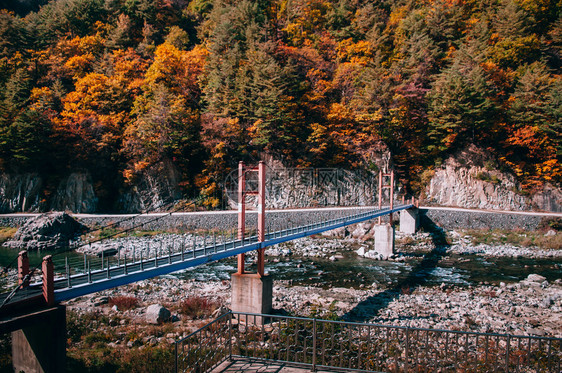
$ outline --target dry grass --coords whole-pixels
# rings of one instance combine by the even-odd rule
[[[18,228],[8,227],[0,227],[0,244],[2,244],[7,241],[11,239],[17,231]]]
[[[542,231],[505,230],[494,229],[496,230],[463,230],[462,234],[470,236],[473,245],[484,244],[509,244],[524,247],[537,247],[541,249],[551,249],[558,250],[562,249],[562,232],[556,231],[548,235]]]
[[[108,302],[109,306],[117,306],[118,309],[123,311],[124,310],[129,310],[135,308],[139,303],[139,299],[135,297],[129,296],[118,296],[114,297],[109,297]]]
[[[197,297],[191,297],[184,300],[180,303],[180,313],[193,319],[197,319],[206,318],[210,317],[214,311],[220,307],[220,303],[216,301],[207,298],[201,297],[195,296]]]

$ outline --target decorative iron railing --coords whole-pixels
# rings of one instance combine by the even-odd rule
[[[295,317],[229,312],[190,335],[176,342],[176,372],[207,372],[228,359],[241,357],[274,362],[284,362],[310,368],[311,370],[335,368],[342,370],[370,372],[376,371],[397,372],[562,372],[562,339],[554,338],[414,328],[334,321]]]

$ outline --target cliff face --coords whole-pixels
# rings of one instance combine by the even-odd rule
[[[22,174],[0,174],[0,213],[59,211],[70,211],[76,213],[90,213],[99,212],[100,199],[96,194],[91,175],[87,172],[76,172],[64,177],[56,186],[55,191],[49,196],[45,195],[45,181],[36,173]],[[115,199],[119,201],[118,209],[122,212],[131,213],[155,209],[182,197],[178,186],[180,179],[178,172],[170,162],[163,162],[159,167],[140,176],[134,185],[126,189]]]
[[[180,176],[177,170],[171,162],[167,161],[161,163],[151,171],[143,173],[134,184],[125,192],[122,195],[119,202],[121,211],[127,213],[131,213],[143,211],[154,210],[182,197],[179,188]]]
[[[68,210],[73,212],[90,213],[96,212],[97,209],[98,199],[95,194],[91,178],[89,174],[85,173],[73,173],[61,181],[57,189],[56,194],[51,202],[50,207],[51,210],[63,211]]]
[[[547,183],[542,190],[531,196],[527,196],[522,193],[518,184],[513,176],[495,169],[493,159],[484,151],[473,146],[453,157],[448,158],[441,167],[437,168],[425,191],[425,202],[436,205],[486,209],[511,210],[527,210],[534,209],[557,212],[562,211],[562,195],[561,190]]]
[[[95,195],[90,175],[87,173],[72,173],[61,181],[53,197],[49,199],[44,194],[44,181],[38,174],[32,173],[24,174],[4,174],[0,175],[0,213],[25,212],[37,212],[49,210],[57,210],[61,211],[68,210],[74,212],[90,213],[96,211],[98,200]]]
[[[523,195],[513,175],[498,171],[491,157],[484,151],[475,147],[470,148],[446,160],[442,166],[436,169],[425,191],[425,203],[437,205],[471,208],[506,210],[525,210],[536,209],[545,211],[562,212],[562,190],[547,183],[542,190],[531,196]],[[376,203],[378,183],[378,173],[327,169],[283,169],[278,163],[274,173],[268,168],[268,191],[267,200],[268,208],[304,207],[339,205],[367,205]],[[92,180],[88,173],[71,173],[60,182],[50,198],[44,195],[44,181],[38,174],[0,175],[0,213],[21,212],[36,212],[52,210],[67,210],[77,213],[88,213],[99,212],[99,199],[96,195]],[[131,213],[156,209],[182,197],[179,188],[180,175],[171,162],[163,162],[159,166],[139,176],[135,183],[120,193],[118,210],[122,212]],[[227,185],[229,202],[232,207],[236,207],[237,187]],[[390,159],[382,159],[376,165],[385,170],[391,167]]]
[[[0,175],[0,213],[23,212],[36,212],[45,207],[41,197],[43,181],[37,174],[30,173],[16,175],[4,174]]]

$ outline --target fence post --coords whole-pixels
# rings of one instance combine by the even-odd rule
[[[175,345],[175,373],[178,373],[178,343],[176,340]]]
[[[229,311],[230,316],[229,317],[229,328],[228,326],[229,334],[229,343],[228,341],[229,349],[229,360],[232,360],[233,351],[232,348],[232,318],[233,316],[232,311]]]
[[[409,368],[408,364],[409,354],[409,327],[406,327],[406,337],[405,356],[405,367],[404,371],[407,372]]]
[[[55,304],[54,295],[54,267],[51,255],[48,255],[43,258],[42,267],[42,293],[46,303],[48,306],[52,306]]]
[[[317,341],[317,329],[316,318],[313,318],[313,347],[312,366],[312,372],[316,372],[316,363],[317,355],[316,357]]]
[[[18,285],[22,285],[22,288],[28,286],[30,282],[28,278],[26,281],[26,277],[29,273],[29,259],[28,254],[26,250],[24,250],[19,252],[18,257]]]
[[[506,344],[507,342],[506,351],[506,366],[505,371],[508,372],[509,370],[509,366],[510,348],[510,336],[508,333]]]

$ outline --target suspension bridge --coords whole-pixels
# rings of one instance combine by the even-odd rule
[[[297,226],[275,227],[266,225],[266,184],[265,165],[262,161],[253,169],[240,162],[237,187],[238,223],[237,235],[233,236],[215,234],[198,242],[180,236],[149,255],[140,250],[129,257],[119,255],[116,259],[100,258],[98,266],[92,265],[95,259],[84,257],[84,261],[79,263],[66,260],[62,270],[56,272],[52,255],[46,255],[41,264],[41,277],[39,281],[31,281],[32,275],[26,251],[20,252],[18,260],[17,286],[10,292],[0,294],[0,331],[13,331],[13,343],[17,344],[17,348],[13,348],[14,367],[19,368],[30,366],[23,362],[30,354],[34,356],[33,363],[43,371],[60,371],[61,359],[56,358],[64,344],[64,340],[53,343],[53,339],[59,340],[60,328],[64,329],[64,319],[61,302],[81,296],[197,266],[238,255],[238,272],[232,275],[232,309],[244,312],[268,312],[271,307],[271,278],[265,272],[264,252],[266,247],[378,218],[380,226],[384,226],[383,238],[378,240],[393,249],[394,232],[391,224],[381,224],[381,218],[388,215],[391,223],[393,214],[417,208],[414,198],[408,202],[394,203],[394,175],[379,173],[378,206],[365,206],[349,210],[341,216]],[[255,235],[247,235],[246,222],[246,199],[249,195],[257,198],[257,229]],[[245,266],[245,253],[257,251],[257,273],[247,273]],[[390,189],[388,204],[383,207],[382,200],[384,188]],[[257,175],[255,188],[246,183],[247,178],[251,180],[251,175]],[[33,327],[26,325],[33,320],[41,320]],[[46,355],[41,349],[53,352]],[[44,331],[38,335],[36,327]]]

